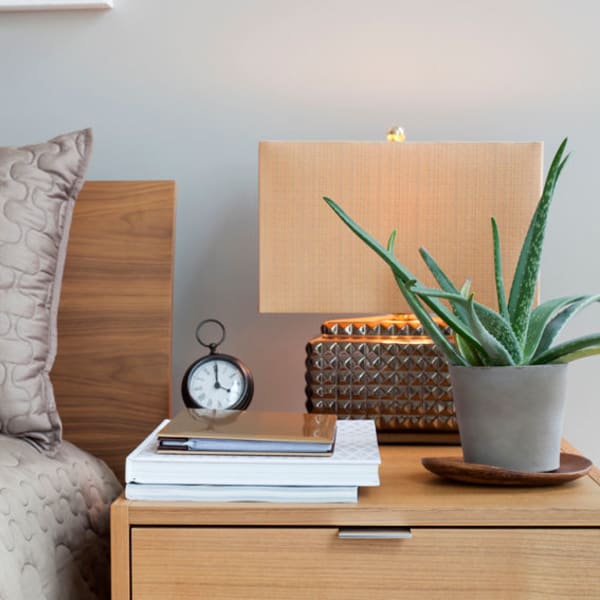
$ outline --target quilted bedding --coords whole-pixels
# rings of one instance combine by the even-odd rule
[[[81,600],[109,598],[109,506],[122,488],[106,464],[67,442],[61,443],[55,455],[50,457],[41,453],[24,440],[0,435],[0,600]]]

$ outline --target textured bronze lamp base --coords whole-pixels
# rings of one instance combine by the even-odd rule
[[[307,408],[309,412],[337,414],[338,418],[359,419],[374,419],[380,442],[429,443],[458,443],[458,433],[447,363],[429,337],[425,335],[418,320],[413,315],[387,315],[376,317],[327,321],[322,326],[320,336],[311,340],[307,346],[306,373]],[[439,321],[440,328],[449,336],[449,330]]]

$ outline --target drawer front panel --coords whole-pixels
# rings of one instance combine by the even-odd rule
[[[333,600],[415,598],[453,598],[568,599],[600,597],[600,529],[412,529],[412,539],[340,539],[336,528],[163,528],[132,528],[132,597],[136,600],[200,599],[221,600],[242,599]]]

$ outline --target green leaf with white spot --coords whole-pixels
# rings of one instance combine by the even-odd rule
[[[508,309],[512,326],[516,336],[520,343],[524,345],[527,334],[529,319],[538,280],[542,249],[549,209],[553,196],[557,181],[568,159],[568,155],[565,159],[561,159],[568,140],[564,139],[556,153],[551,164],[545,183],[542,195],[533,216],[519,256],[512,283],[508,305]]]

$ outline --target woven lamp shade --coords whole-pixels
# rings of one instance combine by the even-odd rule
[[[405,313],[410,311],[384,262],[342,224],[321,198],[331,197],[358,223],[384,245],[392,229],[397,229],[396,254],[407,267],[426,284],[435,285],[418,253],[418,247],[425,247],[459,286],[469,277],[478,302],[496,306],[493,270],[493,253],[490,217],[496,217],[501,236],[505,280],[510,282],[528,224],[541,192],[542,176],[542,143],[414,143],[370,142],[262,142],[259,147],[259,228],[260,234],[259,311],[269,313],[323,313],[356,314]]]
[[[410,313],[388,266],[338,219],[322,199],[324,195],[336,201],[353,219],[384,245],[393,228],[397,230],[395,255],[426,285],[438,287],[417,252],[424,246],[459,288],[467,278],[478,301],[496,307],[491,217],[495,217],[500,232],[505,283],[510,284],[524,236],[542,191],[542,144],[537,142],[451,142],[417,143],[368,142],[265,142],[259,145],[259,311],[269,313],[332,313],[342,315],[385,315],[380,318],[346,318],[323,324],[321,334],[307,345],[307,406],[311,411],[336,413],[345,418],[375,418],[380,437],[388,433],[457,432],[447,366],[423,332],[407,316],[391,322],[389,313]]]

